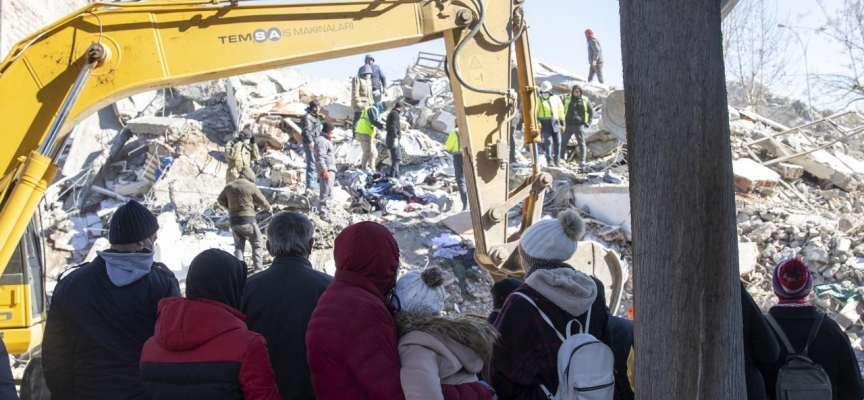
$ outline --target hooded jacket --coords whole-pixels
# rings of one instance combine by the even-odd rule
[[[275,400],[280,399],[268,355],[266,342],[262,336],[248,330],[242,313],[226,304],[206,299],[186,299],[177,297],[161,300],[154,336],[146,342],[142,354],[140,367],[142,381],[146,397],[152,399],[242,399]]]
[[[309,323],[306,336],[307,358],[314,389],[319,400],[340,399],[382,399],[395,400],[404,399],[400,381],[400,366],[395,325],[392,317],[395,307],[385,296],[395,286],[399,259],[399,247],[387,228],[372,222],[362,222],[344,229],[335,240],[334,255],[337,270],[333,281],[322,295]]]
[[[301,117],[301,131],[304,144],[312,144],[315,139],[321,134],[323,126],[319,115],[313,112],[311,108],[306,108],[306,114]]]
[[[371,106],[375,105],[373,94],[372,82],[371,79],[365,79],[359,76],[353,78],[352,83],[352,107],[355,112],[362,112]]]
[[[381,70],[379,65],[373,63],[372,67],[372,76],[371,80],[373,89],[375,90],[379,90],[387,86],[385,74]],[[358,76],[362,75],[363,72],[367,64],[365,64],[358,69]],[[366,56],[366,60],[371,59],[375,59],[368,54]]]
[[[478,382],[477,374],[481,372],[485,362],[491,356],[493,347],[498,338],[498,332],[486,321],[467,319],[454,319],[432,316],[425,316],[408,312],[403,312],[396,315],[397,330],[399,335],[399,352],[401,363],[401,382],[406,399],[433,400],[491,399],[491,391]]]
[[[180,296],[176,278],[163,264],[153,263],[153,252],[122,253],[110,251],[100,252],[94,260],[63,277],[55,289],[48,316],[43,344],[43,369],[47,385],[54,399],[141,399],[143,395],[138,365],[144,343],[153,335],[159,301],[165,297]]]
[[[495,347],[485,376],[502,399],[547,399],[539,385],[544,384],[552,393],[558,389],[557,352],[562,343],[556,333],[542,318],[537,309],[521,296],[510,294],[494,324],[501,334],[501,341]],[[591,319],[588,332],[607,345],[612,345],[607,326],[608,316],[606,311],[604,286],[600,281],[568,267],[549,270],[537,270],[526,279],[526,283],[513,292],[529,296],[551,320],[559,332],[564,332],[568,322],[576,318],[583,327],[586,322],[587,309],[591,308]],[[588,287],[593,282],[596,288]]]

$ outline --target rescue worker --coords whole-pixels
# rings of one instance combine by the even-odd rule
[[[109,223],[108,238],[111,248],[97,253],[94,260],[70,272],[57,283],[48,314],[42,349],[42,363],[45,381],[53,399],[142,399],[144,395],[139,368],[139,362],[144,344],[154,333],[158,304],[161,299],[180,295],[178,283],[172,272],[163,264],[154,262],[153,248],[159,226],[156,217],[143,205],[131,200],[116,210]]]
[[[393,108],[387,116],[386,125],[386,131],[387,133],[386,142],[391,158],[391,168],[389,176],[394,178],[398,178],[400,174],[400,165],[402,158],[400,142],[401,134],[401,114],[404,109],[404,105],[401,100],[396,102]]]
[[[320,186],[319,197],[320,201],[319,210],[319,215],[323,221],[329,221],[330,215],[330,202],[332,198],[335,185],[336,166],[335,151],[332,142],[332,134],[335,128],[333,124],[326,121],[323,125],[323,132],[315,139],[315,154],[316,168],[319,178]]]
[[[370,67],[372,72],[371,79],[373,100],[376,104],[380,104],[382,101],[384,89],[387,85],[386,78],[379,65],[375,64],[375,59],[370,53],[365,56],[364,64],[358,71],[358,75],[362,75],[364,73],[366,66]]]
[[[174,297],[160,301],[154,336],[147,341],[142,352],[140,369],[146,398],[154,399],[221,399],[280,400],[280,395],[276,385],[264,336],[248,330],[240,307],[247,276],[246,265],[225,251],[212,248],[199,254],[191,262],[186,279],[186,298]]]
[[[262,334],[267,341],[270,358],[281,397],[287,400],[314,400],[316,395],[312,385],[310,370],[306,357],[306,334],[313,311],[333,278],[322,272],[316,271],[308,260],[314,245],[314,225],[304,214],[293,212],[281,212],[274,215],[267,229],[267,250],[274,258],[272,265],[265,271],[250,277],[242,302],[242,311],[247,317],[247,323],[250,330]]]
[[[314,145],[322,130],[322,125],[320,111],[320,106],[318,101],[314,100],[310,102],[305,114],[301,119],[301,134],[303,141],[303,148],[306,160],[306,186],[307,190],[317,190],[318,183],[316,179],[315,166]]]
[[[238,259],[243,260],[246,241],[251,244],[253,255],[253,265],[255,270],[263,270],[263,246],[261,233],[256,220],[256,205],[262,209],[269,211],[271,206],[255,183],[256,178],[254,172],[248,167],[243,169],[241,177],[227,185],[220,194],[217,201],[220,205],[228,210],[235,247],[235,255]]]
[[[364,65],[360,70],[357,77],[352,80],[352,107],[354,111],[354,126],[356,129],[362,114],[368,107],[376,105],[373,97],[372,80],[372,68],[368,65]]]
[[[468,210],[467,186],[465,181],[464,170],[464,161],[460,141],[458,123],[455,128],[450,132],[447,140],[445,143],[445,149],[452,154],[454,173],[457,186],[463,206],[462,211]]]
[[[378,155],[375,138],[377,133],[376,129],[385,129],[384,125],[379,122],[379,115],[377,106],[370,104],[363,112],[356,126],[355,133],[355,137],[360,143],[363,154],[360,167],[374,173],[376,170],[376,163]]]
[[[604,83],[602,70],[603,64],[603,59],[601,46],[598,39],[594,38],[594,33],[592,29],[588,29],[584,32],[587,40],[589,59],[589,71],[588,82],[591,82],[596,74],[598,81],[602,84]]]
[[[564,108],[566,113],[565,124],[566,128],[561,141],[561,149],[560,153],[565,160],[569,159],[567,156],[567,148],[570,141],[571,137],[576,136],[579,155],[579,164],[582,168],[586,162],[587,152],[584,130],[588,127],[593,117],[593,108],[588,98],[584,96],[580,86],[574,85],[570,94],[564,100]]]
[[[260,159],[259,149],[255,143],[252,132],[247,129],[243,129],[238,135],[237,139],[231,142],[226,145],[226,154],[228,166],[226,174],[226,185],[240,177],[243,168],[250,167]]]
[[[561,131],[565,124],[565,109],[560,97],[552,93],[552,84],[548,81],[543,81],[539,89],[539,96],[536,108],[536,114],[541,126],[541,132],[543,139],[543,146],[547,164],[558,166],[559,162],[561,146]]]

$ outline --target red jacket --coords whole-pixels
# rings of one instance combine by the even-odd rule
[[[154,335],[144,344],[140,365],[142,382],[147,398],[170,399],[237,399],[280,400],[264,337],[247,329],[244,315],[230,306],[212,300],[173,297],[160,300]]]
[[[395,285],[399,259],[398,246],[387,229],[375,223],[365,222],[347,227],[336,239],[334,253],[337,270],[335,278],[322,295],[309,323],[306,338],[308,363],[311,373],[313,386],[319,400],[404,399],[400,379],[400,365],[395,324],[391,313],[395,308],[385,295]]]

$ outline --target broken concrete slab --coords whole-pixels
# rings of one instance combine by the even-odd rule
[[[801,166],[782,162],[777,164],[772,165],[771,168],[779,174],[783,179],[790,180],[801,178],[804,172],[804,168]]]
[[[333,103],[323,107],[322,112],[328,120],[337,121],[344,121],[353,118],[354,111],[351,106],[345,104],[339,103]]]
[[[191,119],[167,117],[142,117],[128,121],[127,128],[132,132],[139,135],[149,135],[166,136],[169,142],[184,142],[190,136],[197,136],[201,135],[203,127],[201,122]]]
[[[751,159],[746,158],[733,161],[733,169],[735,184],[741,188],[746,192],[759,188],[772,188],[776,186],[780,179],[780,175],[776,172]]]
[[[436,130],[443,133],[448,133],[454,129],[455,129],[456,120],[456,116],[454,114],[444,111],[440,111],[434,118],[432,122],[432,127]]]
[[[740,275],[744,275],[748,274],[754,270],[757,263],[760,252],[757,243],[751,242],[739,243],[738,244],[739,266],[739,271]]]
[[[627,240],[632,240],[632,234],[630,210],[630,194],[628,185],[602,184],[589,184],[587,185],[576,185],[571,187],[571,191],[575,196],[576,207],[586,209],[595,218],[607,224],[615,226],[620,226],[623,230]]]
[[[833,154],[823,149],[798,157],[790,159],[788,162],[802,166],[807,172],[821,179],[827,180],[844,190],[849,191],[853,191],[864,182],[864,164],[847,156],[840,154]]]

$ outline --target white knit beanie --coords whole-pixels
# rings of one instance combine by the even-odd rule
[[[444,280],[443,272],[437,267],[432,267],[422,271],[411,271],[402,276],[397,282],[395,290],[402,311],[418,312],[431,314],[437,316],[443,309],[445,305],[446,291],[443,286]]]
[[[558,219],[547,219],[536,222],[525,231],[521,237],[519,247],[523,258],[551,261],[568,261],[576,251],[578,242],[585,232],[584,220],[573,210],[566,210],[558,215]]]

